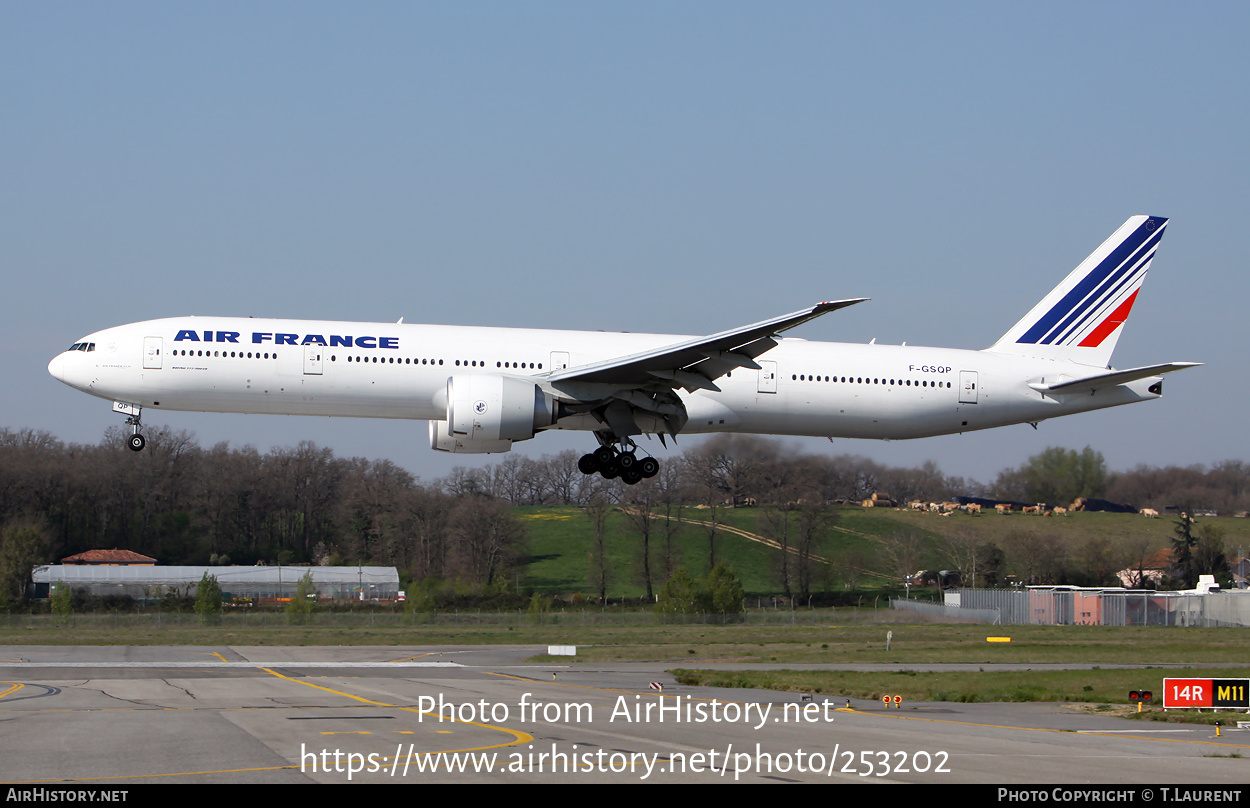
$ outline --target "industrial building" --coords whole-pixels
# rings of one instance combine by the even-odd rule
[[[299,579],[310,573],[319,600],[362,601],[395,601],[399,592],[399,577],[396,567],[366,566],[147,566],[48,565],[36,567],[33,572],[33,597],[48,597],[53,585],[62,584],[94,596],[127,595],[139,601],[154,601],[171,592],[181,596],[194,596],[196,588],[205,574],[215,577],[227,600],[264,602],[285,600],[294,596]]]

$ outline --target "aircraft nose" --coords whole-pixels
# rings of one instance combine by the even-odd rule
[[[63,352],[52,359],[48,366],[48,370],[51,375],[59,381],[66,382],[65,373],[66,375],[66,354]]]

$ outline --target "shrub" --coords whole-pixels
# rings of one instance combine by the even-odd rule
[[[316,607],[316,591],[310,570],[301,577],[297,584],[295,596],[287,603],[285,611],[288,617],[288,622],[295,625],[303,625],[311,622],[311,619]]]
[[[215,576],[211,575],[206,572],[197,586],[194,610],[203,625],[217,625],[221,623],[223,594]]]
[[[73,614],[71,589],[66,583],[57,583],[50,598],[52,612],[57,618],[57,625],[64,625]]]

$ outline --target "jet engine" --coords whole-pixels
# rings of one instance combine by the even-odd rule
[[[497,453],[510,451],[512,442],[531,439],[539,430],[554,425],[557,417],[557,401],[535,384],[526,380],[496,375],[461,375],[450,377],[447,382],[447,420],[430,421],[431,446],[434,450],[462,453]]]

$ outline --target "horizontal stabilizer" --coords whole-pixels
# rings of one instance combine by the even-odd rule
[[[1044,392],[1070,392],[1078,390],[1092,390],[1116,386],[1141,379],[1198,366],[1204,363],[1176,362],[1110,372],[1050,385],[1038,383],[1030,385],[1033,389]]]

